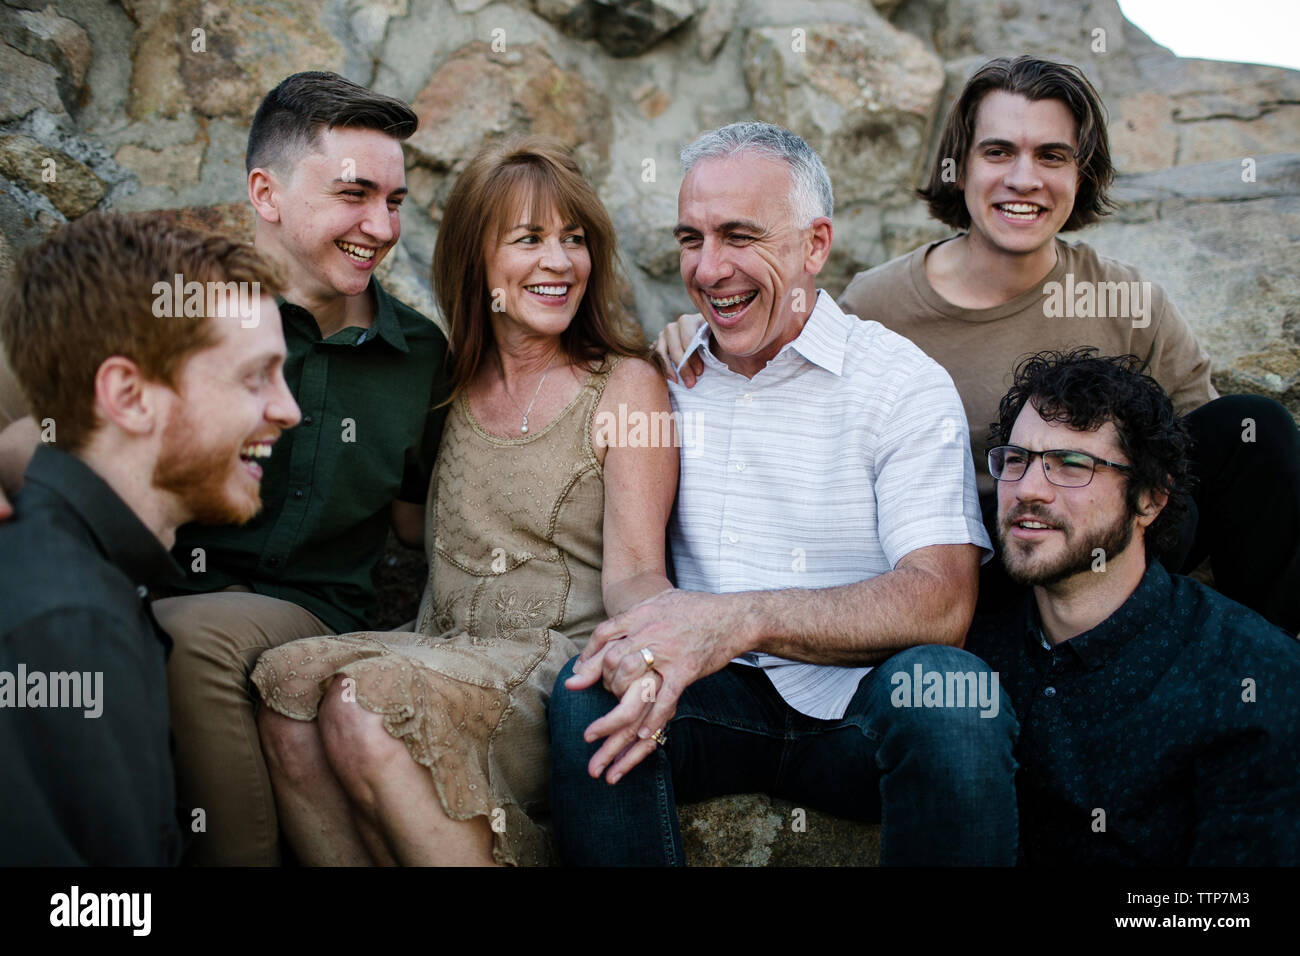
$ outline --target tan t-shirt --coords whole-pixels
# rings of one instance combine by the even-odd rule
[[[1058,238],[1058,263],[1041,284],[1003,305],[986,309],[965,309],[942,299],[925,276],[925,257],[935,242],[856,276],[838,301],[845,312],[876,321],[912,341],[948,371],[962,399],[967,417],[978,486],[982,495],[994,492],[985,456],[989,425],[996,419],[999,402],[1010,386],[1017,359],[1044,349],[1067,350],[1082,346],[1096,346],[1102,355],[1136,354],[1147,362],[1152,375],[1170,395],[1180,415],[1218,397],[1210,381],[1210,360],[1160,286],[1145,279],[1133,267],[1099,255],[1085,243],[1068,243]],[[1125,289],[1100,283],[1127,283]]]

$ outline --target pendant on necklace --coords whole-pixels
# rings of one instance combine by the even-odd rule
[[[521,426],[521,433],[527,434],[528,430],[527,420],[525,417],[523,423]]]

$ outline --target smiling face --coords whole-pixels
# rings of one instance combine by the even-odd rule
[[[548,212],[538,216],[530,197],[519,197],[497,237],[490,228],[486,239],[485,267],[492,321],[498,340],[521,332],[528,336],[558,336],[570,325],[581,303],[591,271],[591,259],[586,243],[586,232],[580,223],[565,220],[553,205],[541,204]]]
[[[1125,475],[1099,463],[1089,485],[1076,488],[1058,486],[1047,481],[1040,456],[1035,456],[1020,481],[997,481],[998,509],[998,534],[1003,563],[1012,579],[1020,584],[1050,586],[1079,574],[1092,573],[1097,549],[1101,549],[1107,563],[1114,563],[1129,549],[1135,530],[1147,527],[1155,517],[1130,513],[1125,498]],[[1030,401],[1018,415],[1009,443],[1034,451],[1061,449],[1079,451],[1114,462],[1127,463],[1114,423],[1107,422],[1095,432],[1079,431],[1064,423],[1044,421]],[[1139,536],[1134,552],[1145,562],[1144,544]]]
[[[286,349],[275,299],[265,296],[260,300],[256,324],[246,329],[236,308],[233,315],[208,319],[220,329],[217,343],[192,355],[180,370],[152,479],[155,487],[173,494],[178,502],[180,523],[191,520],[207,524],[244,523],[261,510],[260,487],[262,469],[257,460],[269,457],[279,432],[297,424],[301,414],[282,376]]]
[[[381,132],[365,129],[336,128],[321,131],[317,148],[301,154],[292,170],[275,177],[274,204],[279,223],[270,240],[285,253],[276,257],[291,271],[289,287],[309,290],[315,299],[358,295],[367,288],[371,274],[396,243],[400,234],[399,208],[407,193],[402,149],[399,141]]]
[[[743,154],[699,161],[686,177],[679,194],[679,217],[675,232],[680,248],[680,269],[685,289],[709,324],[717,357],[736,372],[752,376],[798,335],[811,312],[816,298],[815,277],[830,250],[830,222],[818,217],[809,228],[798,229],[790,202],[792,183],[788,164],[767,157]]]
[[[961,184],[971,219],[970,240],[1004,254],[1021,256],[1044,252],[1071,215],[1078,187],[1076,124],[1065,102],[1054,99],[1032,101],[1018,94],[996,91],[985,96],[978,108],[971,148],[966,160]]]

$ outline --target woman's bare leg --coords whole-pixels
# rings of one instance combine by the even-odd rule
[[[297,720],[283,716],[263,705],[258,714],[259,732],[273,788],[280,825],[299,859],[306,866],[368,866],[376,863],[356,825],[350,803],[327,759],[317,722]]]
[[[386,731],[382,718],[352,701],[344,700],[337,682],[326,694],[320,709],[321,738],[328,759],[352,804],[384,838],[400,865],[451,866],[491,866],[493,835],[487,819],[480,817],[467,821],[454,821],[445,814],[430,772],[415,762],[404,744]]]

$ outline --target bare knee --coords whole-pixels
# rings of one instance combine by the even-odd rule
[[[411,759],[404,745],[387,731],[380,715],[368,711],[353,699],[347,699],[342,692],[342,681],[336,680],[324,696],[318,714],[320,737],[329,763],[350,794],[364,804],[373,800],[373,787],[385,777],[395,761]]]
[[[258,712],[258,728],[263,752],[271,772],[282,779],[295,784],[301,784],[319,779],[321,775],[331,773],[325,757],[318,726],[314,721],[304,721],[286,717],[263,705]]]

